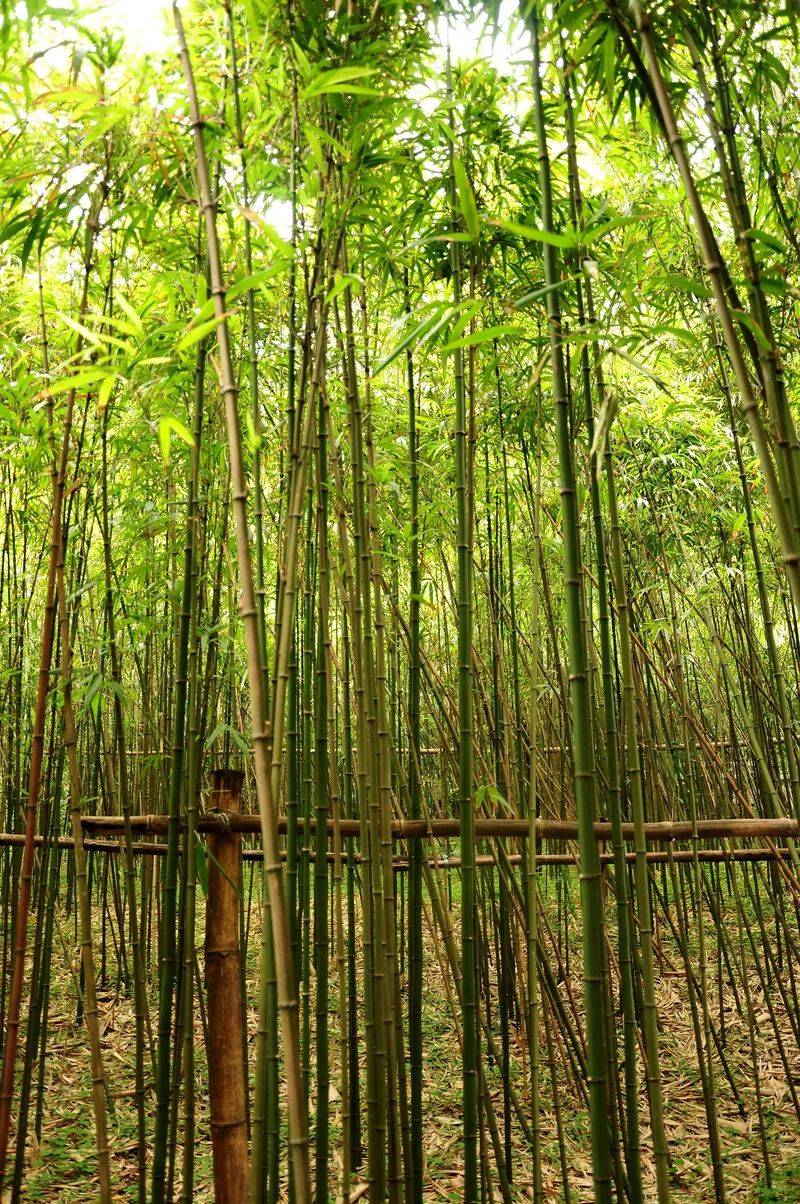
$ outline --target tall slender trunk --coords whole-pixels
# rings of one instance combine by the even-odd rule
[[[463,1204],[477,1204],[479,1192],[478,1169],[478,1097],[479,1085],[478,982],[476,958],[476,886],[473,781],[472,608],[471,485],[463,350],[458,345],[453,353],[455,409],[455,484],[458,572],[457,580],[458,644],[458,798],[460,821],[461,892],[461,976],[464,1174]],[[451,240],[451,273],[454,306],[458,311],[461,301],[461,266],[459,241]],[[453,143],[451,139],[449,188],[452,226],[457,233],[457,216]],[[448,93],[452,96],[449,74],[450,65],[448,56]]]
[[[557,433],[570,659],[570,697],[573,728],[573,778],[578,819],[583,927],[583,966],[588,1048],[592,1162],[595,1196],[599,1204],[611,1204],[611,1165],[603,987],[603,922],[599,854],[594,837],[595,801],[595,773],[592,737],[589,667],[581,591],[582,573],[578,509],[559,294],[559,270],[555,247],[546,241],[543,246],[544,273],[547,297],[551,368]],[[544,108],[540,50],[539,5],[535,2],[525,11],[532,32],[533,58],[534,113],[538,151],[541,216],[544,231],[553,232],[553,202]]]
[[[269,738],[259,625],[249,541],[241,435],[234,370],[225,311],[225,295],[216,222],[216,206],[211,191],[200,110],[180,10],[174,2],[173,11],[188,94],[195,142],[200,205],[205,219],[211,286],[218,321],[216,332],[227,430],[240,588],[240,611],[246,634],[255,773],[264,855],[264,869],[270,898],[277,977],[278,1004],[283,1042],[289,1125],[290,1156],[296,1204],[306,1204],[311,1199],[307,1131],[307,1109],[300,1065],[298,1011],[277,827],[277,801],[272,787],[269,751]]]
[[[409,738],[408,770],[409,814],[412,819],[421,818],[422,784],[420,780],[420,599],[421,583],[419,525],[419,489],[417,411],[413,355],[409,348],[406,357],[409,426],[410,486],[410,568],[408,710]],[[423,1204],[423,1114],[422,1110],[423,1030],[422,999],[423,968],[422,925],[422,843],[414,842],[409,851],[408,905],[409,925],[408,956],[408,991],[412,1180],[412,1204]],[[406,312],[410,319],[410,302],[408,292],[408,275],[406,271],[404,282]]]

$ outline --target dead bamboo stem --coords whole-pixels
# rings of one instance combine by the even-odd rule
[[[223,826],[210,834],[205,944],[205,969],[208,1017],[207,1050],[215,1199],[222,1204],[239,1204],[246,1199],[248,1182],[248,1152],[245,1091],[241,962],[239,939],[239,895],[241,836],[232,828],[239,811],[239,797],[244,774],[240,771],[221,769],[214,772],[214,797]]]

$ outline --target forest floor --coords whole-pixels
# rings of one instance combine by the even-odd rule
[[[24,1199],[75,1204],[96,1198],[93,1126],[85,1030],[76,1023],[75,949],[73,922],[62,917],[54,941],[48,1048],[43,1084],[41,1140],[29,1139]],[[730,993],[723,987],[721,1002],[725,1023],[725,1054],[743,1101],[744,1117],[715,1058],[717,1102],[728,1201],[800,1201],[800,1131],[762,995],[755,980],[752,985],[759,1043],[758,1060],[773,1186],[767,1187],[759,1136],[748,1028]],[[668,949],[656,988],[662,1028],[661,1064],[674,1199],[698,1204],[715,1199],[707,1127],[685,977],[672,947]],[[460,1056],[454,1025],[433,942],[428,935],[424,981],[424,1123],[426,1200],[458,1202],[461,1197]],[[105,1065],[115,1112],[109,1122],[116,1200],[136,1199],[136,1127],[133,1091],[134,1071],[133,1011],[128,999],[111,984],[101,989],[100,1006]],[[570,1190],[574,1204],[587,1204],[592,1198],[587,1118],[559,1065],[557,1071]],[[193,1197],[198,1203],[213,1200],[203,1035],[199,1017],[196,1031],[197,1069],[196,1181]],[[542,1122],[544,1191],[547,1200],[564,1200],[548,1070],[543,1062]],[[331,1025],[331,1183],[342,1167],[338,1147],[341,1131],[338,1029]],[[530,1153],[517,1121],[513,1121],[513,1199],[532,1199]],[[523,1037],[511,1033],[511,1076],[523,1102],[527,1100],[527,1071]],[[655,1182],[648,1128],[642,1124],[646,1198],[655,1200]],[[488,1069],[490,1096],[502,1139],[503,1097],[499,1071]],[[794,1083],[800,1082],[800,1060],[787,1023],[785,1045]],[[569,925],[571,980],[579,985],[580,967],[575,925]],[[252,989],[256,979],[257,946],[254,923],[248,959],[248,981]],[[337,1015],[336,974],[331,973],[331,1015]],[[249,998],[251,1043],[255,1033],[255,999]],[[720,999],[715,997],[714,1023],[720,1021]],[[154,1016],[158,1002],[153,990],[150,1005]],[[199,954],[202,966],[202,929],[199,923]],[[646,1117],[646,1101],[641,1094],[641,1115]],[[352,1187],[361,1183],[355,1172]]]

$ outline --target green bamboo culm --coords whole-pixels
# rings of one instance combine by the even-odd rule
[[[279,1071],[276,979],[269,894],[262,880],[262,907],[265,915],[262,930],[262,960],[268,971],[265,992],[265,1041],[267,1068],[266,1090],[258,1093],[254,1102],[255,1129],[259,1136],[258,1144],[254,1143],[254,1176],[261,1184],[262,1198],[277,1200],[279,1150],[276,1136],[279,1122]],[[254,446],[252,460],[252,491],[255,499],[254,526],[255,576],[259,641],[262,652],[265,704],[269,707],[269,683],[266,629],[263,505],[260,440],[261,410],[259,391],[257,327],[255,309],[255,291],[250,287],[245,294],[247,333],[248,382]],[[234,125],[240,161],[242,201],[245,211],[249,211],[251,190],[243,121],[235,21],[231,1],[226,0],[225,7],[231,72]],[[245,219],[243,226],[245,275],[251,279],[253,272],[251,222]]]
[[[329,950],[327,925],[329,889],[328,874],[328,838],[327,825],[329,810],[328,730],[329,690],[327,671],[328,609],[329,582],[327,526],[328,518],[328,488],[324,390],[319,390],[319,421],[317,441],[317,516],[318,566],[318,613],[314,752],[316,832],[313,895],[314,923],[314,965],[316,977],[316,1021],[315,1064],[317,1089],[315,1139],[315,1198],[320,1201],[328,1199],[329,1093],[330,1079],[328,1027]]]
[[[588,440],[592,452],[589,467],[590,493],[596,560],[598,622],[600,646],[608,808],[612,829],[612,843],[614,862],[614,893],[617,922],[620,998],[623,1021],[624,1129],[623,1139],[629,1194],[632,1204],[643,1201],[643,1193],[639,1123],[637,1051],[637,1024],[634,983],[634,966],[627,870],[622,825],[622,787],[618,750],[617,713],[609,599],[609,578],[593,414],[593,388],[601,402],[605,393],[600,349],[596,342],[592,361],[588,344],[581,348],[580,361]],[[569,75],[566,69],[566,49],[562,35],[562,86],[564,91],[571,220],[578,229],[585,218],[577,152],[574,109]],[[575,296],[578,325],[582,329],[586,322],[593,331],[598,329],[590,271],[586,269],[576,277]],[[580,248],[576,248],[576,270],[585,261]]]
[[[611,823],[614,864],[614,892],[617,921],[621,1007],[623,1018],[624,1128],[623,1140],[629,1193],[632,1204],[643,1201],[643,1193],[639,1121],[637,1051],[637,1025],[634,983],[634,968],[627,869],[622,824],[622,786],[619,759],[614,670],[609,599],[609,579],[602,508],[597,468],[597,454],[594,450],[589,467],[591,507],[595,542],[598,619],[600,643],[608,808]],[[577,226],[583,214],[569,84],[565,78],[564,85],[567,102],[567,128],[572,220]],[[597,328],[590,274],[586,271],[576,282],[576,307],[579,326],[583,327],[586,319],[592,328]],[[592,368],[588,345],[581,349],[581,371],[586,408],[587,438],[593,449],[595,433],[592,405]],[[594,370],[597,395],[602,398],[604,393],[601,354],[595,346]]]
[[[182,1204],[189,1204],[194,1195],[195,1097],[194,1013],[194,986],[197,874],[196,819],[202,760],[198,729],[199,592],[198,587],[200,564],[199,518],[200,457],[203,422],[203,408],[208,341],[204,339],[198,344],[195,361],[193,434],[186,536],[191,562],[191,573],[186,748],[187,761],[185,857],[185,889],[183,903],[183,965],[182,1004],[183,1022],[184,1132],[181,1195]]]
[[[406,358],[409,423],[410,483],[410,591],[408,701],[409,739],[409,812],[413,820],[421,817],[420,747],[420,696],[421,674],[420,649],[420,591],[421,587],[418,502],[419,496],[417,411],[413,355],[409,348]],[[422,1085],[423,1051],[422,1006],[423,956],[422,941],[422,845],[420,841],[411,842],[409,853],[408,909],[409,921],[408,952],[408,995],[411,1110],[412,1204],[421,1204],[423,1191],[423,1140]],[[408,292],[408,272],[405,276],[406,312],[409,318],[411,314]]]
[[[294,972],[277,830],[276,797],[272,787],[264,676],[247,517],[241,430],[237,405],[237,390],[225,306],[225,292],[216,219],[216,207],[211,188],[202,122],[193,71],[179,6],[173,2],[173,12],[183,72],[189,100],[196,159],[199,204],[204,214],[211,288],[217,321],[216,334],[220,365],[220,383],[225,411],[240,588],[240,612],[246,636],[254,764],[263,850],[264,872],[269,890],[277,977],[278,1009],[281,1021],[289,1130],[290,1155],[296,1204],[306,1204],[311,1198],[307,1127],[307,1106],[300,1066],[299,1031]],[[266,1082],[265,1048],[257,1064],[257,1081]],[[261,995],[263,999],[266,969],[262,966]]]
[[[539,608],[539,532],[541,476],[539,456],[533,518],[535,527],[533,546],[532,581],[532,654],[530,692],[530,752],[528,802],[529,833],[526,846],[527,959],[528,1015],[528,1036],[531,1082],[531,1113],[534,1203],[540,1204],[543,1199],[542,1182],[540,1121],[541,1114],[540,1081],[541,1077],[540,1040],[541,1017],[539,999],[540,989],[538,968],[539,926],[539,889],[537,865],[537,838],[536,823],[538,808],[537,748],[539,735],[539,666],[541,635]]]
[[[190,624],[192,595],[194,543],[192,532],[192,518],[196,495],[195,458],[193,455],[193,476],[189,487],[188,514],[184,551],[175,678],[175,708],[168,802],[169,827],[164,880],[164,898],[161,928],[158,1029],[156,1073],[156,1110],[152,1170],[152,1201],[157,1204],[165,1199],[167,1147],[172,1064],[172,1019],[177,967],[177,950],[176,933],[181,797],[184,784]]]
[[[464,1175],[463,1197],[465,1204],[477,1204],[479,1189],[478,1166],[478,1082],[479,1049],[478,1045],[475,895],[475,843],[473,789],[472,651],[472,581],[467,413],[463,351],[458,345],[453,352],[455,408],[455,480],[457,523],[458,578],[457,582],[458,710],[459,751],[458,758],[458,796],[461,831],[461,973]],[[454,238],[451,243],[451,269],[454,306],[457,312],[461,302],[461,268],[459,242]],[[455,233],[459,223],[456,202],[456,163],[451,139],[449,183],[452,221]],[[447,70],[448,98],[452,107],[451,68],[448,54]]]
[[[636,717],[636,699],[628,598],[622,554],[622,545],[610,440],[606,443],[605,466],[612,545],[613,571],[619,635],[619,654],[622,672],[622,706],[626,761],[635,831],[635,883],[641,964],[646,1073],[656,1171],[658,1199],[663,1204],[670,1200],[668,1152],[666,1140],[659,1052],[658,1015],[655,994],[655,975],[650,894],[646,856],[644,799]]]
[[[596,1204],[611,1204],[612,1186],[603,987],[603,923],[599,853],[594,838],[595,800],[595,774],[590,705],[589,665],[582,605],[580,534],[574,460],[559,297],[559,269],[555,246],[546,241],[543,245],[543,261],[550,344],[550,355],[557,434],[570,665],[570,701],[573,729],[573,774],[579,834],[584,986],[585,995],[592,1168]],[[544,110],[540,45],[539,4],[525,4],[522,11],[532,33],[534,116],[538,152],[541,222],[544,231],[553,233],[552,188]]]

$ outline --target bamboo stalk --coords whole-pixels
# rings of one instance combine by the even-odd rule
[[[248,1179],[248,1157],[245,1094],[244,1056],[241,1035],[244,1018],[241,982],[239,931],[240,852],[241,836],[223,827],[210,838],[205,941],[205,973],[208,1011],[207,1050],[215,1199],[219,1204],[238,1204],[246,1199]],[[243,773],[223,768],[214,772],[213,799],[222,819],[237,813]]]
[[[310,1194],[306,1104],[300,1066],[298,1010],[275,812],[276,803],[271,780],[269,741],[259,627],[248,532],[245,483],[237,395],[225,309],[225,297],[216,224],[216,210],[209,180],[201,115],[179,7],[173,3],[173,15],[178,36],[180,55],[189,97],[196,152],[200,205],[205,219],[211,286],[217,320],[216,333],[221,369],[221,389],[225,406],[240,587],[240,612],[247,640],[252,732],[259,815],[264,852],[264,871],[269,891],[277,976],[278,1004],[283,1041],[289,1123],[289,1138],[296,1204],[307,1204]]]

